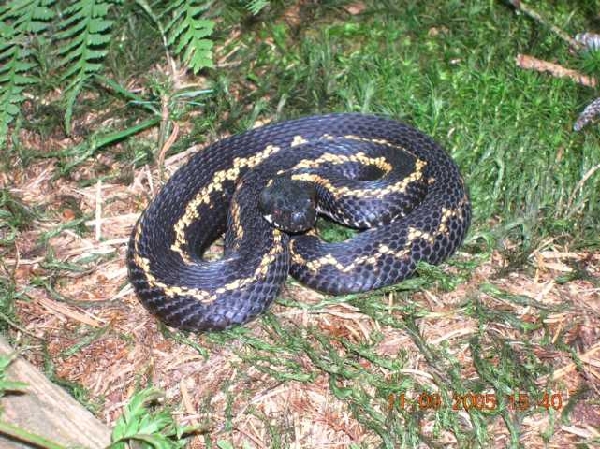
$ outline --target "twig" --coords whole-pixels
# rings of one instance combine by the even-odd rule
[[[589,364],[596,359],[596,355],[600,350],[600,343],[597,343],[590,348],[587,352],[578,355],[579,359],[585,363]],[[573,362],[562,368],[554,371],[551,378],[553,382],[565,376],[569,372],[577,369],[578,365]]]
[[[164,93],[161,97],[161,116],[158,134],[158,143],[159,153],[158,158],[159,172],[162,173],[161,154],[165,151],[165,147],[167,144],[168,138],[167,134],[169,131],[170,120],[169,119],[169,95]]]
[[[576,195],[578,191],[582,189],[586,181],[593,175],[596,170],[600,169],[600,164],[595,166],[588,170],[582,178],[577,184],[570,196],[567,205],[567,210],[572,210],[571,207]]]
[[[152,199],[155,195],[154,183],[151,170],[149,166],[147,164],[145,167],[146,170],[146,174],[150,191],[150,196]]]
[[[564,31],[560,28],[553,24],[549,22],[543,17],[533,9],[529,6],[525,5],[522,1],[518,0],[507,0],[509,4],[516,9],[521,11],[536,21],[549,28],[551,32],[552,32],[565,41],[569,44],[569,46],[576,50],[580,50],[582,46],[579,42],[570,36]]]
[[[173,130],[172,132],[164,144],[160,152],[159,153],[157,162],[159,167],[159,170],[162,176],[164,165],[165,156],[173,144],[176,140],[178,136],[180,127],[176,122],[173,122]]]
[[[596,79],[582,74],[575,70],[566,68],[560,65],[538,59],[530,55],[518,54],[516,58],[516,62],[519,67],[526,69],[535,70],[539,72],[546,72],[551,74],[552,76],[560,78],[568,78],[588,87],[595,87],[597,83]]]

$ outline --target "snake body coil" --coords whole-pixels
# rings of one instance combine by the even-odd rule
[[[171,177],[162,190],[143,213],[132,232],[127,257],[130,279],[143,305],[167,324],[188,330],[217,330],[244,323],[268,308],[289,274],[308,286],[332,295],[366,291],[399,282],[413,273],[420,260],[436,265],[454,252],[465,236],[471,217],[470,203],[459,170],[444,150],[430,138],[412,127],[382,118],[357,114],[329,114],[268,125],[219,141],[195,155]],[[256,204],[277,177],[312,186],[318,197],[318,211],[341,223],[363,230],[350,240],[336,243],[324,242],[311,232],[289,235],[273,226],[261,214]],[[225,252],[221,259],[208,262],[201,257],[209,245],[225,231]],[[276,205],[285,201],[266,199]],[[276,210],[268,219],[276,221]]]

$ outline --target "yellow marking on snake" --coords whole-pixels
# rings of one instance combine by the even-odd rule
[[[359,265],[370,265],[375,266],[379,258],[387,254],[391,254],[395,258],[399,258],[403,257],[409,253],[409,249],[403,249],[394,253],[386,244],[380,244],[376,252],[357,257],[352,263],[345,265],[339,262],[333,255],[329,253],[311,261],[306,261],[301,255],[296,252],[294,247],[291,248],[293,262],[304,265],[311,271],[316,272],[325,265],[329,265],[334,267],[341,272],[346,273],[353,272]]]
[[[376,197],[380,198],[393,193],[400,193],[404,192],[409,184],[422,179],[423,175],[423,170],[426,166],[428,162],[417,159],[415,166],[415,170],[407,177],[395,183],[379,189],[351,189],[345,186],[337,188],[327,179],[316,174],[308,173],[304,173],[292,174],[291,180],[316,182],[326,188],[336,199],[342,196],[367,197]]]
[[[174,226],[175,240],[171,246],[171,250],[179,254],[185,263],[192,263],[189,257],[184,250],[186,240],[185,235],[185,231],[188,226],[199,219],[198,207],[202,204],[211,205],[211,196],[213,192],[222,192],[225,181],[235,181],[239,176],[242,168],[253,168],[282,149],[278,146],[268,145],[264,150],[246,158],[235,158],[232,165],[226,169],[215,172],[210,183],[203,187],[193,199],[189,201],[182,216]]]
[[[234,200],[232,203],[230,210],[234,233],[234,243],[232,247],[233,251],[239,249],[239,247],[244,235],[244,230],[241,221],[241,216],[240,206],[238,202]]]
[[[134,262],[143,271],[147,284],[152,288],[160,288],[167,297],[184,296],[190,296],[196,298],[202,303],[209,303],[213,301],[212,294],[208,291],[180,286],[175,286],[156,280],[150,268],[150,260],[140,255],[139,241],[141,229],[141,223],[138,223],[135,229],[134,246]]]
[[[407,151],[403,147],[397,144],[392,143],[388,140],[383,138],[372,138],[364,137],[356,135],[346,135],[342,137],[346,138],[345,139],[362,141],[367,142],[375,143],[379,145],[383,145],[394,148],[398,148]]]
[[[280,170],[277,174],[281,174],[287,171],[292,170],[311,168],[317,168],[324,164],[339,165],[351,162],[359,163],[363,165],[370,165],[375,166],[387,173],[392,169],[392,165],[388,163],[385,157],[372,157],[366,156],[364,152],[360,152],[350,155],[342,155],[330,153],[325,153],[315,159],[305,159],[301,161],[289,170]]]
[[[277,255],[282,253],[285,249],[282,240],[282,232],[274,228],[272,232],[273,245],[269,251],[262,257],[255,270],[254,275],[243,279],[238,279],[226,284],[222,287],[218,288],[214,292],[181,286],[172,285],[156,280],[150,269],[150,259],[140,256],[139,245],[140,225],[138,224],[135,230],[134,245],[134,260],[137,266],[143,271],[147,284],[152,288],[159,288],[163,291],[165,295],[171,298],[178,296],[189,296],[194,298],[204,304],[209,304],[213,302],[221,295],[229,291],[237,290],[266,277],[270,267]]]
[[[308,140],[299,135],[298,135],[294,137],[290,145],[292,147],[293,147],[305,144],[309,142]]]
[[[341,272],[346,273],[354,271],[358,266],[365,265],[370,265],[374,267],[380,258],[389,254],[395,259],[399,259],[405,257],[410,254],[410,246],[415,240],[420,239],[426,240],[429,243],[433,243],[435,239],[438,235],[446,234],[448,231],[447,221],[451,218],[462,214],[462,208],[468,199],[464,196],[456,209],[451,209],[443,208],[440,222],[434,231],[429,233],[420,230],[414,227],[409,227],[405,245],[398,251],[394,251],[384,244],[380,244],[377,248],[375,252],[357,257],[352,263],[345,265],[339,262],[332,254],[328,253],[314,260],[308,261],[300,254],[296,250],[295,246],[296,240],[290,245],[291,259],[293,263],[303,265],[312,272],[316,272],[324,266],[328,265],[334,267]]]
[[[248,285],[266,277],[270,266],[278,254],[282,253],[285,249],[282,243],[282,232],[274,228],[272,232],[273,244],[269,252],[263,255],[255,270],[253,276],[235,280],[215,290],[215,295],[220,295],[228,291],[238,290],[247,286]]]
[[[297,240],[292,240],[290,243],[290,248],[291,262],[300,265],[304,265],[306,264],[306,260],[302,257],[302,255],[298,253],[295,247],[296,241]]]
[[[373,165],[387,172],[391,170],[392,166],[388,163],[384,157],[367,157],[362,151],[351,156],[326,153],[315,160],[304,160],[297,164],[293,169],[304,168],[315,168],[325,163],[336,164],[341,164],[349,162],[359,162],[365,165]],[[400,145],[392,143],[386,139],[376,138],[368,138],[355,135],[335,136],[325,133],[315,140],[326,140],[345,139],[377,144],[382,145],[412,154],[412,153]],[[293,147],[305,144],[310,141],[300,135],[296,135],[293,139],[289,146]],[[287,170],[280,170],[277,174],[281,174]]]

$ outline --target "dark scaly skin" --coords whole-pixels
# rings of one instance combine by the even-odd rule
[[[458,169],[443,149],[430,138],[409,126],[381,118],[356,114],[330,114],[265,126],[217,142],[197,154],[175,173],[144,212],[132,234],[127,259],[130,279],[143,305],[167,324],[189,330],[216,330],[247,322],[268,308],[284,283],[288,272],[311,288],[334,294],[364,291],[399,282],[412,275],[420,259],[436,265],[454,252],[465,236],[471,217],[470,204]],[[352,135],[367,139],[384,139],[402,147],[418,158],[427,162],[424,174],[427,185],[422,182],[411,183],[404,194],[375,199],[376,207],[371,207],[365,197],[346,205],[343,199],[332,207],[348,207],[351,211],[344,220],[358,227],[375,226],[349,241],[330,245],[307,235],[292,237],[295,255],[310,261],[328,253],[345,266],[384,246],[386,252],[370,263],[359,264],[352,272],[341,272],[331,265],[324,265],[316,271],[294,262],[288,250],[289,237],[281,233],[279,245],[285,249],[275,254],[260,276],[256,276],[260,260],[273,248],[273,227],[260,216],[256,203],[261,191],[278,170],[286,170],[305,159],[316,159],[324,153],[352,154],[358,151],[371,152],[374,144],[335,138]],[[199,219],[185,228],[185,243],[182,248],[191,260],[187,263],[171,247],[175,239],[173,227],[183,214],[186,206],[212,179],[214,173],[231,167],[236,158],[246,158],[264,150],[269,145],[280,147],[279,151],[251,170],[241,167],[237,179],[224,181],[210,196],[210,204],[198,205]],[[414,157],[402,155],[399,161],[408,164],[389,173],[384,180],[358,181],[361,186],[385,187],[386,179],[410,174],[414,168]],[[202,254],[227,228],[225,258],[214,262],[202,261]],[[331,168],[333,178],[360,177],[361,166],[348,165],[319,168],[317,173]],[[165,294],[164,286],[202,290],[213,294],[213,300],[203,302],[192,296],[177,293]],[[235,220],[227,212],[230,202],[237,204],[243,235],[236,234]],[[217,294],[224,285],[255,276],[256,280],[236,289]],[[414,238],[414,229],[431,234],[428,239]],[[295,136],[301,136],[309,143],[291,147]],[[322,209],[332,202],[325,192],[321,192]],[[443,208],[454,211],[441,226]],[[403,251],[407,253],[398,259],[387,253]],[[365,211],[368,217],[355,222],[361,211]],[[324,134],[331,136],[331,140],[317,140]]]

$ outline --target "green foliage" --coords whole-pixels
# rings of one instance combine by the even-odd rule
[[[180,0],[171,3],[167,11],[173,15],[172,19],[166,27],[168,34],[168,44],[172,47],[175,54],[182,56],[185,64],[192,69],[196,74],[201,68],[212,66],[212,50],[213,44],[209,38],[212,33],[214,25],[213,21],[202,19],[201,14],[207,10],[210,4],[206,2],[191,2]]]
[[[64,18],[59,25],[60,30],[55,37],[63,42],[57,53],[60,57],[59,65],[64,69],[62,80],[68,82],[66,89],[66,99],[65,128],[69,131],[71,127],[71,120],[74,103],[83,86],[95,73],[99,72],[102,67],[101,61],[107,53],[107,45],[110,40],[109,30],[113,22],[107,19],[110,6],[108,2],[89,0],[80,0],[67,8],[64,12]]]
[[[216,444],[217,448],[222,449],[235,449],[235,447],[232,443],[225,441],[218,441]],[[249,449],[252,447],[254,447],[249,444],[250,443],[244,442],[241,447],[243,449]]]
[[[269,5],[270,2],[266,0],[250,0],[247,5],[248,11],[249,9],[252,13],[252,14],[256,15],[264,8]]]
[[[172,59],[171,54],[179,57],[182,64],[196,74],[205,67],[212,67],[213,49],[212,35],[215,22],[209,18],[213,2],[205,0],[193,1],[156,2],[151,5],[144,0],[137,0],[134,7],[126,3],[100,0],[77,0],[72,2],[59,14],[55,13],[59,5],[53,0],[43,0],[33,1],[13,0],[0,7],[0,149],[6,146],[10,125],[20,117],[23,102],[28,94],[32,96],[44,84],[38,75],[42,71],[53,89],[63,90],[64,126],[67,133],[71,131],[74,109],[79,97],[94,81],[109,86],[114,94],[131,100],[129,92],[113,80],[101,76],[109,52],[119,51],[119,45],[111,45],[114,40],[112,33],[121,10],[148,15],[155,25],[164,48],[164,55],[171,70],[177,69],[177,61]],[[96,133],[90,142],[83,142],[82,147],[95,149],[81,152],[79,148],[75,149],[77,163],[90,156],[98,147],[97,142],[114,143],[112,137],[117,132],[103,136]],[[245,7],[255,15],[270,3],[263,0],[248,0]],[[144,127],[136,127],[120,132],[127,136],[140,132]],[[129,102],[136,107],[147,108],[143,100]],[[156,117],[162,118],[162,107],[153,111]],[[145,123],[153,126],[159,122],[151,120]],[[161,129],[159,141],[164,137]]]
[[[5,246],[12,245],[19,231],[24,228],[36,217],[36,213],[20,202],[17,198],[12,195],[8,189],[0,189],[0,245]]]
[[[36,82],[36,78],[30,74],[35,68],[35,63],[32,58],[32,52],[30,46],[32,36],[37,36],[47,31],[50,23],[54,16],[54,12],[50,8],[55,1],[49,0],[42,0],[38,1],[14,1],[0,7],[0,149],[5,144],[9,124],[18,116],[21,104],[25,98],[24,92],[27,86]]]
[[[131,7],[123,3],[98,0],[76,0],[58,14],[54,11],[58,6],[54,0],[23,1],[13,0],[0,7],[0,149],[6,146],[10,125],[20,116],[22,104],[28,93],[40,87],[42,83],[36,74],[43,71],[52,77],[52,87],[63,90],[64,122],[66,132],[70,132],[75,105],[81,93],[102,74],[106,56],[119,46],[110,46],[114,38],[111,34],[120,11]],[[174,2],[158,2],[151,5],[142,0],[135,3],[138,12],[151,17],[163,42],[166,57],[171,68],[176,68],[176,61],[171,60],[169,52],[181,58],[183,64],[195,73],[206,67],[212,67],[212,34],[215,22],[206,18],[212,3],[205,1],[188,2],[181,0]],[[122,95],[126,90],[113,81],[103,78],[102,84],[110,84],[116,95]],[[51,57],[47,54],[37,54],[40,48],[49,51]],[[131,102],[138,107],[142,102]]]
[[[112,432],[110,449],[117,449],[126,448],[126,442],[137,441],[140,448],[169,449],[181,448],[185,446],[184,435],[198,430],[190,427],[185,428],[177,425],[172,416],[167,410],[151,411],[150,406],[162,397],[162,393],[156,388],[147,388],[134,395],[124,409],[123,413],[116,423]]]

